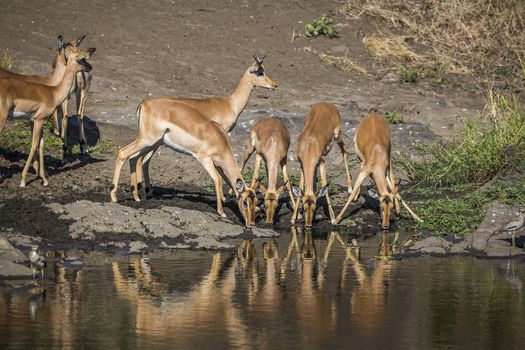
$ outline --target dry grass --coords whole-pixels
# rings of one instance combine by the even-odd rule
[[[352,0],[347,0],[346,4],[341,8],[341,12],[351,19],[357,19],[367,16],[379,21],[377,37],[365,37],[364,42],[375,54],[391,56],[399,60],[416,64],[426,64],[430,62],[446,67],[445,72],[463,73],[474,72],[478,74],[493,75],[503,74],[507,76],[516,75],[521,76],[521,60],[525,55],[525,1],[520,0]],[[424,49],[418,48],[414,45],[424,45]]]
[[[310,47],[305,47],[304,50],[311,53],[316,55],[320,58],[322,62],[333,65],[345,71],[354,72],[365,75],[369,73],[367,71],[365,68],[349,59],[347,56],[335,56],[328,54],[323,53],[316,50]]]

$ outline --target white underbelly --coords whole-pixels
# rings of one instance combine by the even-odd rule
[[[163,140],[164,144],[170,148],[175,151],[192,157],[195,158],[195,155],[191,152],[185,148],[174,142],[169,138],[169,133],[166,133],[163,138]]]
[[[32,113],[28,113],[16,111],[10,111],[9,116],[10,118],[19,119],[30,119],[32,115]]]

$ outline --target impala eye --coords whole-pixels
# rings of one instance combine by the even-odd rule
[[[243,205],[244,208],[248,208],[248,202],[247,201],[243,201],[242,205]]]

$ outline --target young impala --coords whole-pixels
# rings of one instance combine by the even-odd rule
[[[44,185],[48,184],[45,173],[43,149],[44,143],[42,137],[42,127],[45,121],[56,109],[68,97],[78,72],[91,70],[91,66],[86,60],[95,52],[94,48],[84,51],[74,48],[72,53],[69,55],[66,70],[60,83],[55,86],[49,86],[33,83],[11,78],[0,79],[0,131],[2,131],[8,117],[19,118],[27,118],[31,117],[33,124],[33,133],[31,150],[22,173],[22,177],[20,186],[24,187],[26,183],[26,178],[29,167],[36,153],[37,147],[39,147],[39,173],[43,181]]]
[[[85,153],[87,145],[83,127],[84,107],[92,77],[92,70],[78,72],[76,76],[75,82],[68,96],[56,110],[53,114],[53,121],[55,132],[60,128],[60,133],[64,150],[63,157],[63,162],[66,162],[68,149],[67,132],[67,126],[68,102],[70,95],[74,92],[76,96],[77,104],[77,113],[79,120],[79,140],[81,153]],[[19,74],[0,68],[0,78],[11,78],[33,83],[49,86],[55,86],[59,84],[65,74],[68,57],[80,46],[86,35],[77,38],[74,44],[65,41],[61,35],[58,38],[58,52],[52,62],[53,74],[48,77],[44,77],[36,75],[27,75]],[[58,127],[59,113],[62,120],[61,128]]]
[[[354,139],[355,145],[355,151],[362,163],[360,172],[356,180],[354,189],[344,207],[333,223],[338,224],[350,203],[358,196],[362,182],[368,176],[372,177],[377,187],[380,198],[381,225],[384,230],[388,229],[390,225],[390,213],[394,205],[398,214],[400,210],[398,200],[406,208],[415,220],[420,221],[422,220],[411,210],[398,193],[393,174],[393,170],[391,166],[391,150],[390,129],[384,117],[377,115],[367,115],[359,124],[356,130]],[[390,193],[387,186],[391,189]]]
[[[301,178],[299,187],[293,186],[293,193],[298,197],[291,220],[292,225],[296,222],[300,202],[302,202],[304,212],[305,226],[311,227],[313,220],[316,207],[316,200],[324,195],[326,198],[330,217],[333,222],[335,218],[327,189],[325,156],[329,153],[334,141],[338,144],[342,153],[347,178],[348,192],[352,192],[352,181],[348,167],[348,153],[347,148],[343,140],[343,135],[341,130],[340,115],[336,107],[332,104],[324,103],[320,103],[313,107],[306,118],[305,125],[302,132],[299,137],[297,155],[301,165]],[[317,170],[318,166],[320,172],[322,187],[316,195],[314,188]]]
[[[117,202],[117,194],[118,184],[121,168],[126,160],[130,159],[131,169],[135,168],[136,159],[164,144],[176,151],[190,156],[198,160],[210,175],[214,181],[217,198],[217,210],[220,216],[225,217],[222,201],[222,192],[221,175],[232,188],[238,200],[238,205],[247,227],[254,224],[255,196],[255,191],[247,186],[242,179],[241,173],[235,160],[228,136],[219,126],[188,105],[166,98],[144,100],[137,109],[138,128],[136,140],[120,150],[117,157],[113,184],[111,188],[111,198],[113,202]]]
[[[290,142],[290,133],[280,119],[273,117],[267,117],[257,122],[250,133],[250,138],[244,152],[241,173],[244,168],[246,163],[252,154],[256,151],[255,166],[251,186],[253,187],[259,175],[261,160],[264,160],[268,179],[267,187],[261,184],[259,185],[264,195],[264,202],[266,221],[267,224],[272,224],[279,197],[286,185],[289,192],[291,203],[295,207],[292,191],[287,170],[287,155]],[[282,168],[285,183],[281,187],[277,188],[277,184],[279,169]]]
[[[266,73],[263,63],[263,59],[254,54],[255,62],[246,70],[235,91],[232,95],[224,97],[214,97],[201,99],[197,99],[178,97],[174,96],[165,98],[177,102],[186,104],[197,110],[207,118],[217,123],[225,132],[229,132],[233,129],[240,114],[245,108],[254,87],[258,86],[271,89],[277,88],[278,83],[269,77]],[[134,190],[133,197],[136,201],[140,201],[139,189],[138,184],[144,182],[146,195],[151,194],[151,186],[149,176],[149,162],[156,149],[152,147],[151,151],[139,157],[136,163],[136,171],[131,168],[131,180]]]

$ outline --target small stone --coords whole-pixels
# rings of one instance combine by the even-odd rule
[[[129,252],[132,253],[138,253],[147,248],[149,247],[144,243],[141,241],[134,241],[129,243]]]

